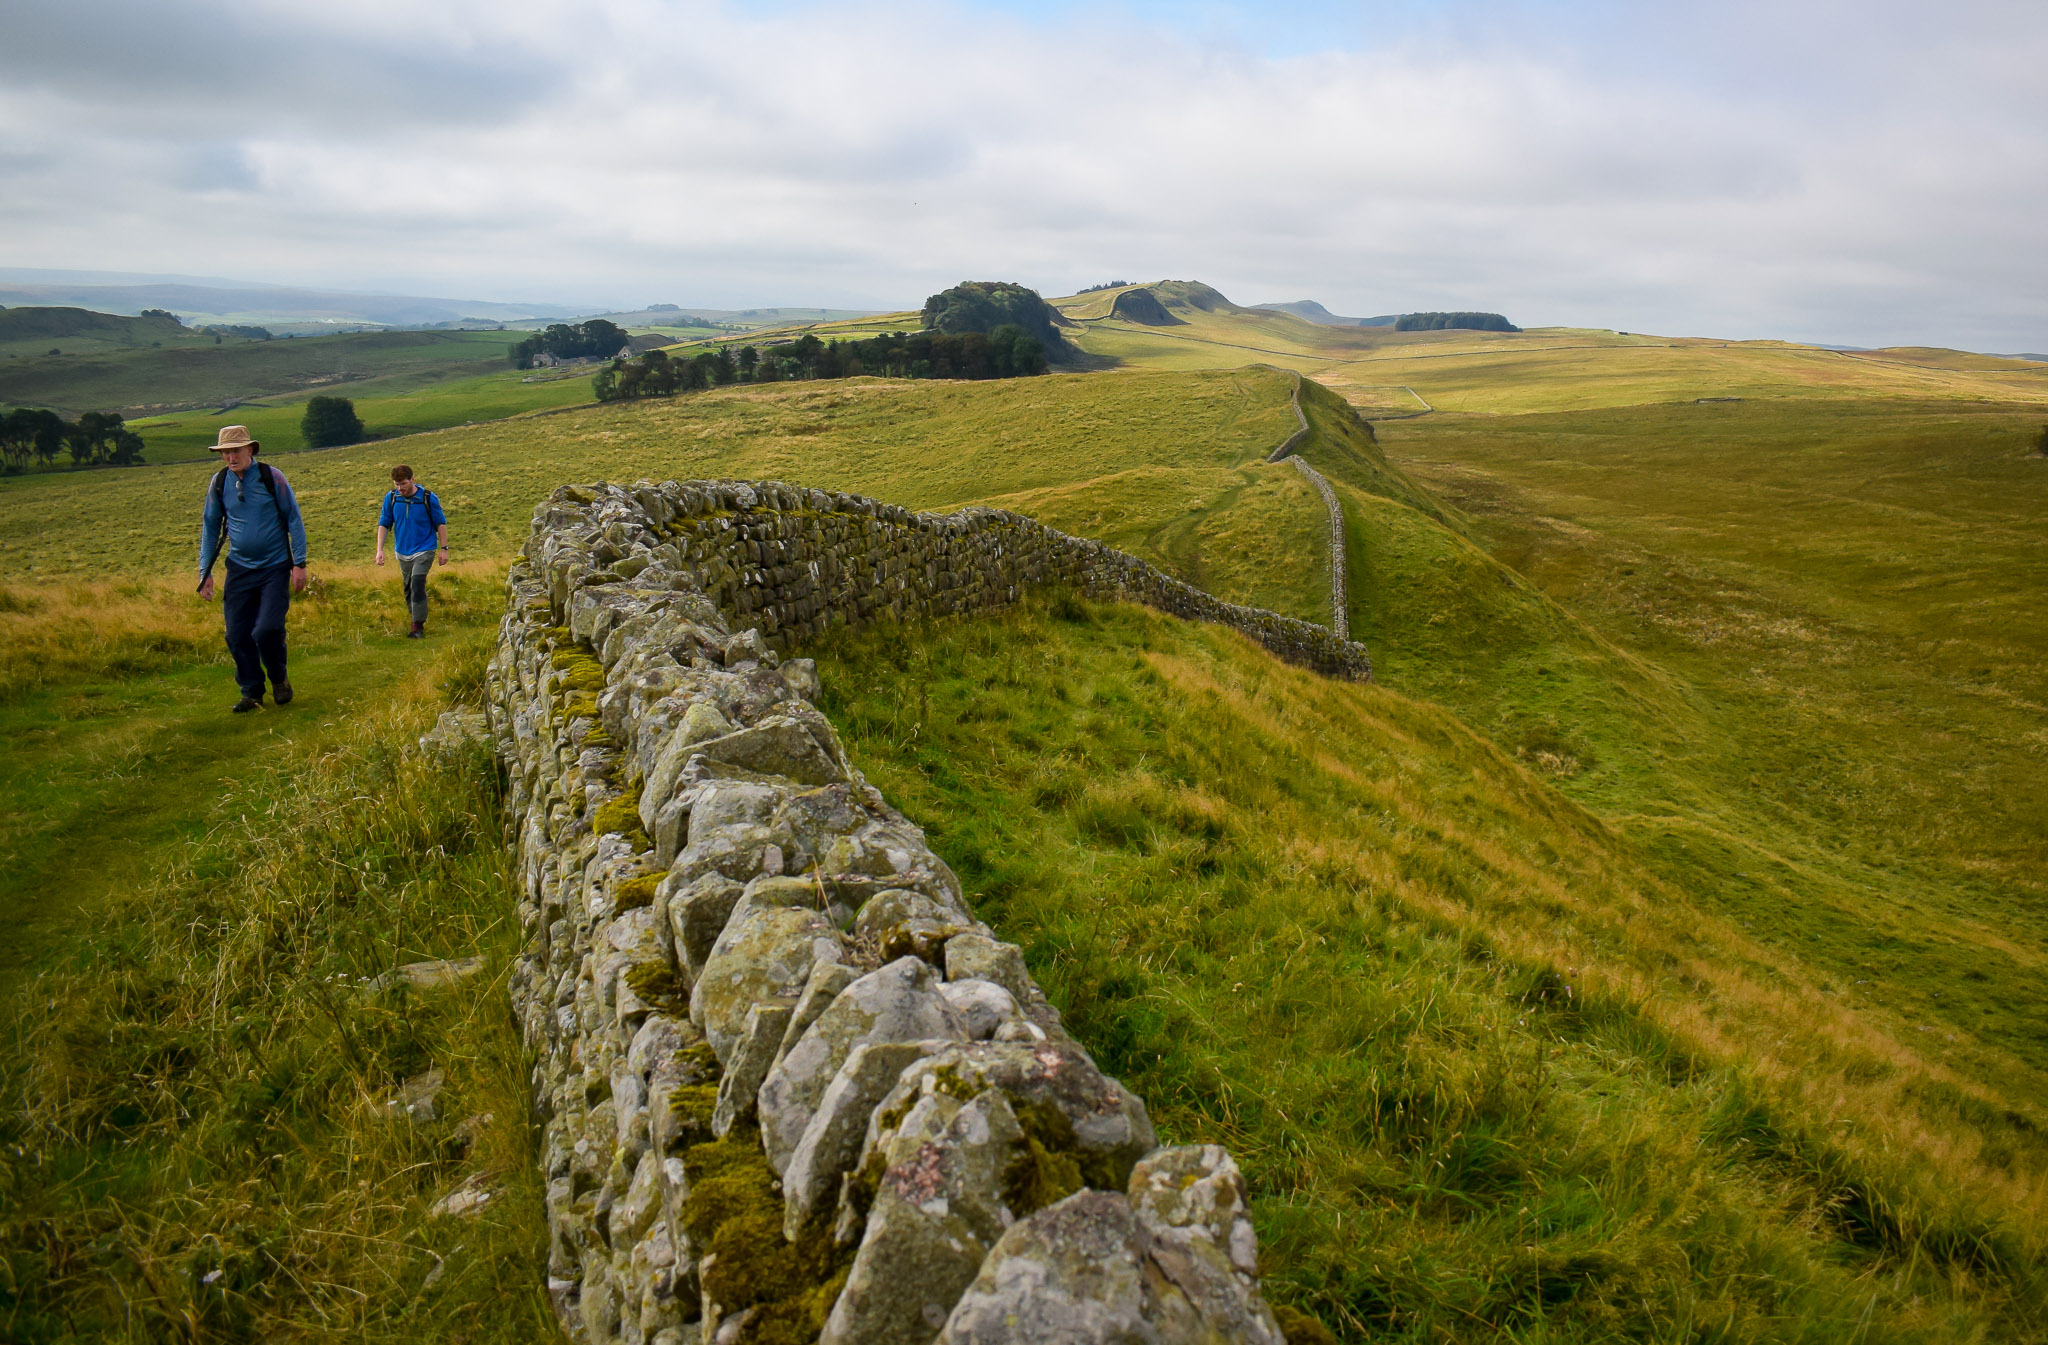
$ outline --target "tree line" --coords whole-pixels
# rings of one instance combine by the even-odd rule
[[[1520,332],[1520,328],[1510,323],[1502,314],[1482,312],[1420,312],[1402,315],[1394,322],[1395,331],[1418,331],[1454,329],[1507,332]]]
[[[630,342],[627,332],[609,320],[595,318],[581,323],[571,324],[555,323],[510,347],[509,354],[513,366],[522,370],[533,367],[537,357],[544,355],[560,360],[585,357],[608,358],[618,355]]]
[[[130,466],[143,464],[143,438],[125,427],[123,417],[117,413],[86,412],[75,422],[66,421],[54,411],[19,407],[0,418],[0,470],[17,475],[34,462],[46,468],[55,466],[59,453],[68,453],[74,466]]]
[[[592,389],[600,402],[663,395],[731,384],[843,378],[867,374],[916,379],[988,379],[1037,375],[1046,372],[1046,355],[1041,341],[1015,324],[1003,324],[988,332],[896,332],[864,340],[824,341],[811,333],[794,342],[761,348],[725,346],[682,360],[657,349],[637,358],[616,360],[596,375]]]

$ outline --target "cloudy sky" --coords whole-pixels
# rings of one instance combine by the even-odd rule
[[[898,0],[876,5],[704,0],[0,0],[0,266],[167,272],[465,297],[607,304],[907,306],[961,278],[1016,279],[1052,294],[1111,279],[1202,278],[1241,302],[1311,297],[1352,315],[1452,307],[1499,309],[1525,325],[1569,323],[1671,333],[2048,351],[2048,5],[2035,0],[1576,3],[1475,0],[1313,0],[1284,7],[1221,3]]]

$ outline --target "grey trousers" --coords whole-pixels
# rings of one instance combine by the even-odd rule
[[[427,616],[427,577],[435,559],[436,551],[427,551],[416,555],[396,557],[411,620],[415,623],[423,623]]]

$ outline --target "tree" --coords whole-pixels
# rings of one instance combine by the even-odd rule
[[[1024,329],[1014,324],[1003,324],[989,333],[989,348],[996,378],[1044,374],[1047,365],[1042,345]]]
[[[143,443],[139,436],[125,428],[123,417],[117,413],[86,412],[75,425],[68,428],[68,437],[74,462],[81,464],[126,466],[141,464]]]
[[[350,399],[330,396],[313,396],[308,402],[300,427],[302,436],[309,447],[322,448],[357,443],[366,437],[366,430]]]
[[[46,467],[54,465],[57,453],[65,446],[72,428],[54,412],[39,409],[17,408],[0,419],[0,459],[11,474],[25,470],[32,457]]]
[[[508,351],[513,364],[520,369],[530,368],[536,356],[544,354],[559,359],[592,357],[613,358],[630,345],[628,333],[606,319],[591,319],[581,324],[552,324],[539,333],[511,346]]]

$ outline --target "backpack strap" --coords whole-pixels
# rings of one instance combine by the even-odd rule
[[[256,466],[264,483],[270,490],[280,529],[290,559],[291,548],[289,522],[277,483],[277,476],[267,464],[257,461]]]

